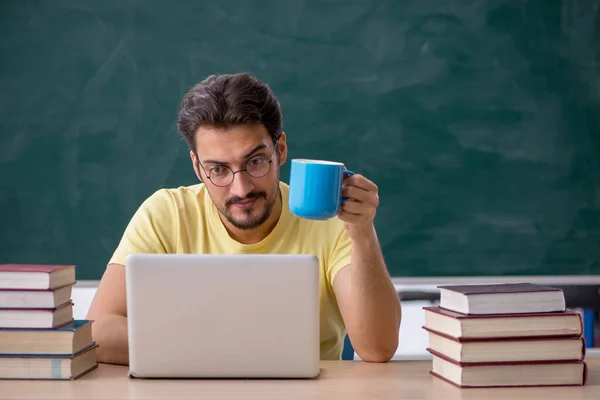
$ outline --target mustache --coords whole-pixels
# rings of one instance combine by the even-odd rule
[[[250,192],[243,198],[242,198],[238,196],[234,196],[227,200],[226,205],[227,208],[231,205],[244,202],[251,200],[260,198],[262,197],[266,199],[266,193],[262,192]]]

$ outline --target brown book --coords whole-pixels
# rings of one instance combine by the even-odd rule
[[[584,359],[586,353],[585,342],[582,337],[550,338],[507,338],[485,339],[474,339],[458,340],[435,331],[429,330],[429,350],[444,355],[453,361],[465,363],[498,362],[552,361],[580,361]]]
[[[465,314],[500,314],[558,312],[565,311],[566,305],[562,289],[528,283],[473,285],[453,285],[437,286],[440,290],[440,307]]]
[[[580,386],[585,384],[587,380],[587,364],[583,361],[557,361],[521,362],[473,363],[460,363],[450,359],[444,355],[430,350],[433,357],[431,374],[461,388],[494,387],[558,386]]]
[[[583,325],[581,315],[571,310],[555,313],[503,314],[477,315],[467,315],[443,309],[439,307],[424,307],[425,313],[425,328],[433,330],[456,339],[478,338],[483,339],[506,337],[571,337],[583,335]]]
[[[54,289],[75,283],[75,265],[55,265],[33,264],[0,264],[0,289]]]
[[[67,324],[73,321],[73,303],[69,302],[53,309],[38,309],[26,308],[16,309],[8,308],[0,309],[0,328],[56,328]]]

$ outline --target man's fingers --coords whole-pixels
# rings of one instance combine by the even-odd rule
[[[348,177],[345,181],[345,185],[358,187],[367,191],[378,192],[378,188],[376,184],[365,177],[359,174],[355,174]]]
[[[354,186],[345,185],[342,189],[342,197],[351,199],[377,207],[379,204],[379,199],[377,193],[370,191]]]

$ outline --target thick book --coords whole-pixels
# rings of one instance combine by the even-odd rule
[[[88,346],[93,342],[92,331],[92,321],[86,320],[76,320],[62,327],[51,329],[34,329],[30,328],[16,329],[12,329],[0,328],[0,356],[11,355],[65,356],[77,353]]]
[[[0,289],[0,308],[55,308],[71,301],[73,284],[69,284],[60,288],[54,289]]]
[[[559,312],[567,310],[563,290],[556,288],[528,283],[508,283],[506,284],[472,285],[452,285],[438,286],[440,293],[440,307],[465,314],[502,314],[525,313]]]
[[[0,379],[28,379],[74,380],[98,366],[96,355],[97,344],[93,341],[90,345],[77,353],[63,356],[43,356],[39,355],[21,356],[16,355],[12,356],[0,356]]]
[[[497,387],[559,386],[581,386],[586,384],[588,372],[586,363],[582,361],[554,361],[503,363],[458,363],[442,354],[431,351],[433,357],[431,374],[459,387],[466,388]]]
[[[467,315],[443,309],[439,307],[424,307],[425,313],[425,328],[433,330],[457,339],[476,338],[485,339],[503,337],[566,337],[580,336],[583,332],[582,316],[575,311],[569,310],[563,312],[551,313],[505,314]]]
[[[0,264],[0,289],[54,289],[71,284],[75,283],[75,265],[56,265],[34,264]]]
[[[67,324],[73,321],[73,303],[69,302],[58,307],[49,309],[13,308],[0,308],[0,328],[56,328]]]
[[[586,351],[585,342],[582,337],[550,338],[507,338],[485,339],[474,339],[458,340],[435,331],[429,330],[429,346],[427,350],[444,355],[453,361],[467,363],[496,362],[555,361],[582,361],[585,357]]]

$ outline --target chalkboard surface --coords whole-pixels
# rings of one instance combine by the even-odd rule
[[[291,156],[341,161],[379,184],[381,205],[375,223],[392,276],[418,276],[600,274],[600,0],[397,1],[167,1],[102,0],[43,1],[15,0],[0,3],[0,262],[75,263],[79,280],[99,279],[132,213],[156,189],[196,183],[184,143],[176,131],[177,106],[183,94],[196,82],[212,73],[249,72],[270,83],[282,103]],[[289,163],[282,169],[282,180],[289,179]]]

